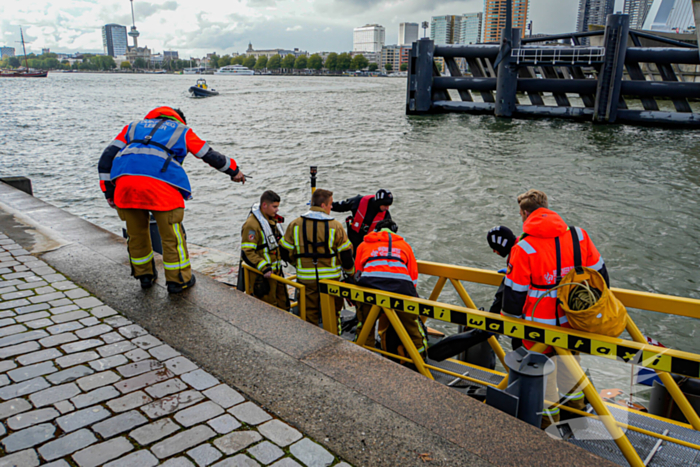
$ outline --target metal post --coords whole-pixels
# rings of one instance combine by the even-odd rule
[[[431,109],[432,105],[432,95],[433,75],[434,41],[424,38],[414,42],[409,57],[407,97],[406,106],[406,114],[411,115],[415,115],[428,113]]]
[[[502,54],[501,59],[498,65],[495,113],[496,117],[512,117],[516,107],[517,101],[518,70],[517,65],[511,54],[512,49],[520,47],[521,35],[521,29],[517,28],[511,28],[510,47],[505,48],[506,41],[504,41],[504,47],[502,47]],[[504,29],[504,35],[507,30]]]
[[[692,4],[695,22],[696,27],[695,30],[699,48],[697,49],[700,55],[700,29],[697,24],[700,24],[700,0],[692,0]]]
[[[546,383],[546,377],[555,370],[555,365],[546,355],[529,351],[521,347],[514,351],[509,353],[505,359],[508,370],[509,368],[510,381],[506,392],[518,398],[517,418],[537,427],[541,427]]]
[[[604,39],[605,51],[605,57],[599,73],[593,120],[599,122],[612,123],[616,121],[619,101],[621,95],[620,90],[623,77],[629,30],[629,15],[617,14],[608,15]]]

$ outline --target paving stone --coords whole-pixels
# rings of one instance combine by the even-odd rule
[[[3,310],[15,308],[31,304],[31,302],[25,299],[20,299],[11,301],[4,302],[0,302],[0,310]],[[21,274],[23,273],[18,273]]]
[[[307,467],[326,467],[331,465],[336,458],[323,447],[307,438],[305,438],[289,447],[289,451],[293,455]]]
[[[61,357],[55,360],[56,363],[63,368],[65,368],[79,364],[88,362],[99,358],[99,356],[96,352],[92,351],[88,351],[86,352],[76,353]]]
[[[91,327],[79,330],[75,333],[78,337],[82,339],[86,339],[101,335],[112,331],[112,327],[105,324],[100,325]]]
[[[61,459],[56,461],[55,461],[48,464],[45,464],[41,467],[71,467],[65,460]]]
[[[203,400],[204,396],[200,393],[196,391],[191,390],[162,398],[140,408],[149,418],[153,419],[176,412],[177,411],[195,404]]]
[[[14,319],[10,318],[3,318],[5,319],[0,319],[0,327],[9,326],[7,325],[15,324],[16,322]]]
[[[125,340],[125,339],[122,335],[117,332],[108,332],[110,333],[103,334],[99,337],[107,344],[110,344],[121,341]]]
[[[73,289],[78,287],[77,285],[72,282],[68,281],[65,281],[61,282],[56,282],[52,284],[52,288],[53,287],[59,290],[68,290]]]
[[[24,399],[17,398],[4,403],[0,403],[0,419],[8,418],[16,414],[30,410],[32,406],[29,402]]]
[[[100,371],[116,367],[121,365],[127,362],[127,358],[122,355],[115,355],[112,356],[93,361],[89,363],[92,368],[98,371]]]
[[[152,335],[145,335],[132,339],[131,342],[140,348],[146,350],[155,347],[159,346],[163,343]]]
[[[10,292],[14,292],[18,290],[15,286],[11,286],[7,287],[4,287],[0,288],[0,295],[1,294],[5,294]],[[2,286],[2,283],[0,283],[0,287]]]
[[[36,331],[31,331],[4,337],[0,339],[0,347],[4,347],[11,346],[26,342],[31,341],[37,340],[49,336],[46,332],[42,330],[34,330]],[[0,353],[0,358],[6,358]],[[0,349],[1,351],[5,349]]]
[[[30,321],[25,323],[25,325],[32,329],[36,329],[43,328],[50,326],[54,324],[50,319],[37,319],[39,320]]]
[[[53,438],[56,430],[55,426],[47,423],[31,427],[24,430],[18,431],[6,437],[2,441],[6,452],[11,453],[35,446]]]
[[[147,372],[156,370],[164,368],[164,364],[157,360],[145,360],[125,365],[118,367],[117,370],[123,377],[128,378],[142,374]]]
[[[124,355],[132,361],[136,362],[152,358],[151,355],[144,350],[139,348],[135,349],[125,353]]]
[[[225,412],[219,405],[209,401],[205,402],[177,412],[174,417],[177,422],[186,427],[189,427],[197,424],[201,422],[209,420]]]
[[[275,463],[270,466],[273,467],[303,467],[298,463],[291,458],[290,457],[286,457]],[[338,465],[334,467],[338,467],[342,464],[338,464]],[[350,467],[352,467],[346,464],[345,465],[345,466]]]
[[[58,370],[51,361],[48,361],[15,369],[8,372],[7,375],[16,382],[19,382],[35,378],[39,376],[43,376],[48,374],[57,372]]]
[[[7,280],[16,279],[26,278],[32,276],[34,276],[34,274],[30,272],[23,272],[19,273],[15,273],[7,274],[3,275],[3,279]]]
[[[55,272],[52,268],[48,267],[41,267],[32,271],[36,274],[42,275],[42,276],[46,275],[50,275],[54,273]]]
[[[42,274],[43,278],[47,281],[52,282],[50,283],[57,282],[62,282],[66,280],[66,279],[63,275],[59,274],[54,274],[44,275]]]
[[[183,457],[178,457],[169,460],[162,464],[161,465],[160,467],[194,467],[193,463],[187,459]]]
[[[300,432],[279,420],[272,420],[259,426],[258,429],[261,434],[276,444],[282,447],[287,446],[303,437]]]
[[[71,402],[67,400],[63,400],[65,401],[60,401],[54,404],[54,406],[61,414],[65,414],[71,412],[75,410],[75,408]]]
[[[84,298],[76,300],[74,300],[74,303],[80,307],[84,309],[91,308],[103,305],[103,303],[98,299],[94,297],[90,297],[88,298]]]
[[[70,432],[92,424],[109,417],[111,413],[103,407],[98,406],[83,409],[60,417],[56,419],[56,423],[66,432]]]
[[[172,394],[179,392],[188,388],[189,387],[178,378],[174,378],[164,382],[156,384],[144,390],[152,397],[157,399]]]
[[[225,454],[228,455],[234,454],[261,440],[263,438],[258,432],[250,430],[252,431],[236,431],[215,440],[213,444]]]
[[[93,370],[83,365],[78,365],[51,375],[45,377],[53,384],[61,384],[73,381],[86,376],[94,373]]]
[[[240,394],[229,386],[224,384],[222,384],[206,390],[203,394],[226,409],[227,409],[246,400],[241,394]]]
[[[11,310],[6,310],[4,311],[0,311],[0,318],[4,318],[16,316],[16,313]]]
[[[42,376],[31,380],[25,381],[12,385],[0,388],[0,398],[4,400],[9,400],[18,397],[37,392],[49,387],[50,385]]]
[[[39,303],[50,302],[50,301],[65,297],[64,293],[60,292],[51,293],[42,295],[33,296],[27,299],[32,303]]]
[[[77,322],[71,322],[69,323],[61,324],[57,325],[47,328],[47,331],[52,334],[59,334],[80,329],[84,327],[83,325]]]
[[[67,312],[79,310],[79,307],[71,303],[71,304],[56,307],[52,308],[49,310],[53,315],[57,315],[67,313]]]
[[[188,451],[187,454],[194,459],[198,466],[203,467],[208,466],[215,462],[222,457],[222,453],[209,444],[203,444]]]
[[[61,346],[61,348],[64,352],[69,353],[81,352],[89,349],[103,345],[104,343],[101,339],[87,339]]]
[[[128,379],[120,381],[114,385],[121,393],[126,393],[141,389],[163,381],[175,376],[166,369],[160,369],[155,371],[150,372]]]
[[[67,297],[71,299],[78,299],[84,297],[89,296],[88,292],[82,289],[72,289],[74,290],[69,290],[64,292],[66,296]]]
[[[117,314],[117,312],[108,306],[102,306],[91,309],[91,312],[94,316],[101,319],[104,318]]]
[[[4,361],[0,361],[0,373],[16,368],[17,366],[15,362],[11,360],[6,360]]]
[[[248,449],[248,453],[250,454],[263,464],[266,465],[270,464],[284,455],[284,452],[275,445],[267,441],[265,441]]]
[[[125,326],[118,329],[121,334],[128,339],[131,339],[148,334],[148,332],[140,326],[134,324],[131,325]]]
[[[219,381],[211,375],[203,370],[200,369],[184,374],[180,376],[182,380],[191,386],[195,389],[200,390],[204,390],[219,384]]]
[[[121,379],[119,375],[118,375],[112,371],[107,371],[80,378],[77,382],[78,386],[84,391],[89,391],[93,389],[108,385],[113,383]]]
[[[90,316],[90,317],[82,319],[80,321],[83,325],[88,326],[93,326],[99,323],[100,322],[97,318]]]
[[[242,426],[232,415],[225,414],[218,417],[208,421],[207,424],[220,434],[226,434]]]
[[[143,446],[145,446],[161,439],[179,430],[181,427],[169,418],[165,418],[152,423],[132,431],[129,436]]]
[[[60,298],[62,299],[55,300],[48,302],[51,307],[57,307],[55,308],[73,305],[74,306],[73,302],[70,299],[66,298]],[[48,310],[51,311],[53,310]]]
[[[68,332],[59,334],[52,336],[39,340],[39,343],[44,347],[52,347],[66,343],[71,342],[78,340],[78,339],[73,333]]]
[[[119,327],[126,326],[130,324],[132,324],[132,322],[124,317],[119,315],[115,316],[113,316],[108,318],[104,320],[105,323],[110,325],[114,327]]]
[[[107,405],[112,411],[117,413],[122,412],[140,407],[152,401],[153,400],[142,391],[137,391],[107,402]]]
[[[141,450],[135,452],[115,461],[110,462],[104,465],[104,467],[152,467],[158,465],[158,459],[150,452],[146,450]]]
[[[240,454],[234,457],[225,459],[213,465],[212,467],[258,467],[261,465],[256,461],[244,454]]]
[[[16,299],[23,298],[35,295],[35,292],[31,290],[23,290],[25,291],[20,291],[7,293],[0,295],[0,299],[5,300],[12,300]]]
[[[7,423],[8,427],[13,430],[21,430],[25,428],[52,420],[60,415],[58,411],[52,408],[45,408],[29,412],[22,413],[9,418],[8,418]]]
[[[19,355],[27,353],[32,352],[41,348],[37,342],[31,341],[29,342],[25,342],[20,344],[14,345],[0,349],[0,359],[4,359],[12,356]]]
[[[1,283],[3,287],[15,286],[23,284],[27,283],[26,282],[22,280],[18,279],[14,279],[12,280],[0,281],[0,285]]]
[[[207,426],[200,425],[177,434],[154,445],[151,450],[156,457],[163,459],[184,451],[205,441],[216,435],[215,432]]]
[[[241,421],[249,425],[257,425],[271,419],[272,417],[259,407],[251,402],[246,402],[246,403],[235,406],[227,411]]]
[[[20,324],[16,324],[16,325],[4,327],[5,328],[0,329],[0,337],[2,337],[12,335],[26,331],[27,329],[25,326]]]
[[[93,434],[87,429],[82,429],[66,435],[58,439],[45,444],[38,449],[39,452],[43,458],[49,461],[69,455],[98,441]]]
[[[118,354],[120,354],[133,349],[136,348],[131,342],[127,341],[123,341],[112,344],[106,345],[97,349],[102,357],[106,357]]]
[[[92,426],[93,430],[102,436],[102,438],[107,439],[113,436],[135,428],[148,422],[146,418],[137,411],[131,411],[113,417],[98,423]]]
[[[69,399],[80,393],[79,388],[73,383],[67,383],[34,393],[29,396],[30,400],[37,408],[53,404],[62,400]]]
[[[39,281],[26,283],[17,285],[16,288],[20,290],[33,289],[48,285],[47,282],[43,281]],[[48,306],[45,307],[48,308]]]
[[[94,445],[75,453],[72,457],[80,467],[96,467],[106,462],[117,458],[128,452],[133,450],[134,446],[124,437],[120,437],[115,439]]]
[[[93,390],[86,394],[81,394],[71,399],[76,408],[81,408],[90,406],[119,396],[120,394],[113,386],[106,386]]]
[[[0,387],[6,386],[7,385],[11,382],[8,376],[6,375],[0,375]]]
[[[196,365],[185,357],[180,356],[166,361],[165,364],[168,369],[176,375],[180,375],[197,369]]]
[[[34,292],[40,295],[52,293],[57,292],[55,291],[57,290],[50,286],[46,286],[44,287],[37,288]]]
[[[39,312],[31,313],[24,315],[20,315],[14,318],[19,323],[24,323],[44,318],[48,318],[50,316],[49,312],[41,311]],[[51,326],[54,322],[50,322]]]
[[[50,349],[46,350],[43,350],[28,354],[22,356],[17,358],[17,362],[23,365],[29,365],[53,359],[62,356],[61,352],[55,349]]]
[[[39,465],[39,460],[36,451],[32,449],[28,449],[17,453],[5,456],[0,458],[0,467],[35,467]]]
[[[62,314],[56,315],[51,318],[54,322],[58,324],[76,320],[84,318],[89,316],[86,311],[78,310],[80,311],[75,311]]]

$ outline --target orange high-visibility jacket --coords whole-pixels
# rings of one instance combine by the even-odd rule
[[[385,229],[379,232],[372,232],[366,235],[363,242],[358,248],[355,261],[356,269],[360,276],[358,285],[417,297],[416,287],[418,278],[418,270],[416,260],[412,249],[402,237]]]

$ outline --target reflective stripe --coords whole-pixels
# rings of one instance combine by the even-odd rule
[[[99,176],[100,180],[103,181],[111,181],[111,177],[110,173],[100,173]]]
[[[194,154],[195,157],[200,158],[204,157],[208,151],[209,151],[210,147],[206,142],[202,147],[198,152]]]
[[[542,290],[530,289],[527,294],[529,297],[538,298],[545,296],[551,297],[552,298],[556,298],[557,296],[557,289],[547,290]]]
[[[523,285],[516,283],[507,277],[504,282],[505,286],[509,287],[515,291],[518,292],[524,292],[529,290],[529,285]]]
[[[225,164],[220,168],[216,170],[218,170],[222,172],[224,172],[230,168],[231,166],[231,159],[227,157],[225,157]]]
[[[297,278],[304,280],[315,280],[316,276],[315,272],[311,274],[299,272],[297,269]],[[335,279],[341,276],[340,272],[335,273],[319,273],[319,279]]]
[[[553,416],[558,414],[560,413],[560,409],[557,407],[558,408],[546,409],[542,411],[543,415]]]
[[[591,266],[587,266],[590,267],[592,269],[599,271],[601,270],[604,265],[605,264],[603,259],[602,256],[601,256],[597,263]]]
[[[584,234],[583,230],[579,227],[575,227],[577,234],[579,238],[579,241],[582,242],[584,241]]]
[[[116,156],[115,159],[123,156],[132,154],[145,155],[150,155],[155,156],[167,160],[169,155],[162,150],[151,148],[144,148],[128,147]],[[171,163],[181,167],[180,163],[173,159],[172,158]]]
[[[241,243],[242,249],[257,249],[257,244],[255,243]]]
[[[555,326],[557,325],[557,320],[556,318],[552,319],[548,319],[540,318],[529,316],[525,316],[525,320],[530,321],[538,322],[539,323]],[[566,315],[559,317],[559,324],[563,324],[568,323],[568,319],[567,319]]]
[[[532,254],[536,253],[536,250],[525,240],[521,240],[515,245],[520,247],[528,254]]]
[[[179,269],[189,266],[190,263],[185,251],[184,244],[180,230],[180,224],[173,224],[173,229],[177,239],[177,249],[179,257]],[[174,263],[170,263],[168,264],[174,265]]]
[[[133,122],[129,124],[129,129],[127,133],[128,137],[128,142],[130,142],[134,140],[136,128],[138,122]]]
[[[280,242],[281,245],[286,248],[292,250],[294,249],[294,245],[290,244],[283,238],[282,238]]]
[[[582,390],[578,392],[567,394],[561,394],[560,392],[560,396],[568,400],[580,400],[584,398],[585,396]]]
[[[149,262],[153,259],[154,254],[152,250],[147,256],[140,258],[136,258],[130,257],[131,264],[132,263],[138,265],[145,264]]]
[[[368,272],[366,271],[362,273],[362,278],[369,277],[389,278],[392,279],[405,280],[413,283],[413,280],[410,275],[402,273],[398,273],[381,271],[370,271]]]
[[[352,245],[350,241],[348,240],[339,247],[337,251],[339,252],[343,251],[352,247]]]
[[[300,253],[299,231],[299,227],[297,224],[294,229],[294,237],[296,252],[298,256]]]
[[[188,259],[185,263],[180,262],[172,263],[163,262],[164,268],[164,269],[169,270],[179,270],[185,268],[190,265],[190,261]]]
[[[329,241],[328,248],[329,246],[329,251],[332,253],[334,253],[334,248],[333,248],[336,230],[336,229],[331,228],[330,230]]]
[[[178,140],[185,131],[189,129],[187,126],[181,124],[177,124],[177,126],[175,130],[168,141],[165,145],[168,149],[172,149],[174,147]]]
[[[119,148],[120,149],[124,148],[127,145],[123,141],[116,139],[110,143],[110,146],[115,146]]]
[[[270,264],[267,260],[263,260],[257,265],[257,269],[261,271],[263,271],[264,267]]]
[[[400,267],[404,269],[408,270],[407,266],[403,263],[398,261],[378,260],[373,260],[371,259],[365,263],[365,268],[369,268],[377,266],[381,266]]]

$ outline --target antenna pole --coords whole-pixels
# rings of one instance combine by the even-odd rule
[[[20,26],[21,37],[24,55],[26,68],[26,73],[29,73],[28,59],[27,56],[25,44],[23,36],[23,32],[21,27]]]
[[[132,25],[135,29],[135,19],[133,5],[133,0],[130,0],[131,4],[132,20]]]

